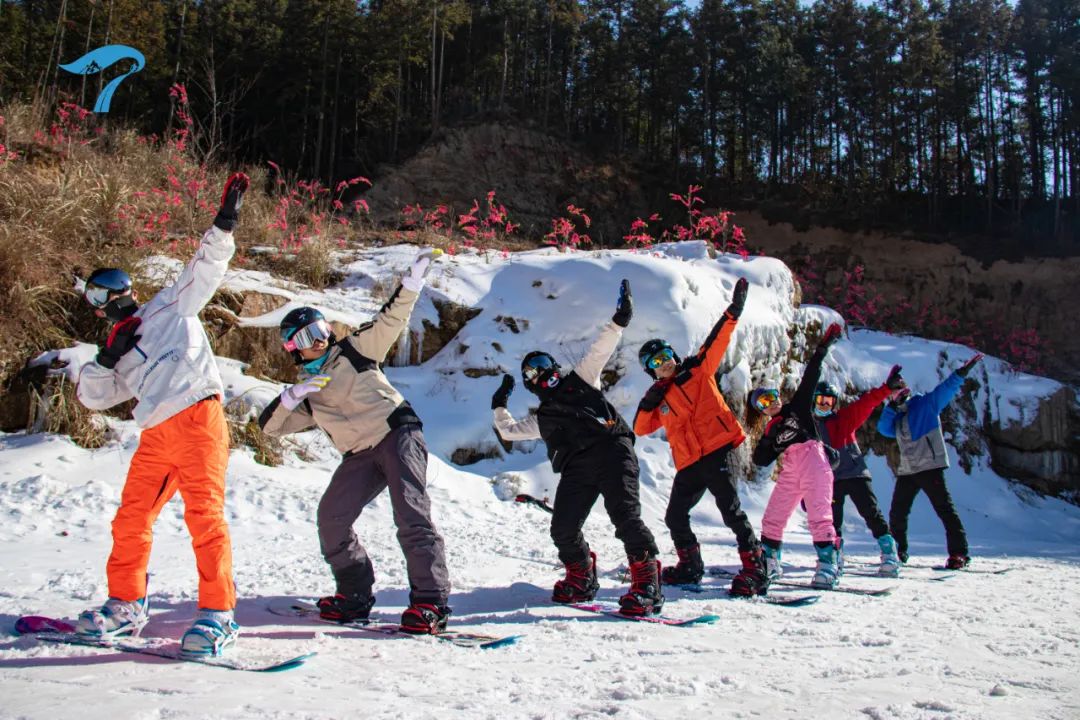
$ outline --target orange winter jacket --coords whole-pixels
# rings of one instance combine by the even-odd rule
[[[635,416],[634,431],[637,435],[647,435],[663,427],[666,431],[677,470],[682,470],[710,453],[725,447],[736,447],[744,441],[746,436],[737,419],[727,405],[717,385],[715,376],[729,343],[737,321],[725,312],[697,353],[681,363],[675,376],[665,381],[658,381],[654,387],[667,388],[658,407],[647,409],[640,404]]]

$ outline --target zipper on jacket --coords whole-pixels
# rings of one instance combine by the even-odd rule
[[[724,430],[730,432],[730,429],[719,414],[717,414],[716,417],[718,421],[721,425]]]

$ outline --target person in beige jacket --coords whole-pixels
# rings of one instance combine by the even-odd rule
[[[336,579],[336,594],[318,600],[321,617],[342,622],[366,619],[374,603],[372,562],[352,528],[363,509],[388,487],[399,541],[405,556],[411,589],[410,604],[401,617],[402,631],[435,634],[444,629],[451,611],[447,604],[450,587],[443,540],[432,522],[426,484],[427,450],[419,417],[382,372],[381,365],[408,323],[433,257],[432,250],[418,254],[407,275],[375,317],[345,338],[337,339],[321,312],[308,306],[294,309],[283,318],[280,328],[284,347],[301,367],[300,382],[285,389],[261,414],[258,424],[267,435],[281,436],[319,426],[344,456],[319,504],[317,519],[322,552]]]

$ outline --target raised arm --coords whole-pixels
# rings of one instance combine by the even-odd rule
[[[377,362],[382,363],[402,332],[408,324],[409,319],[425,283],[425,278],[436,253],[431,250],[423,250],[417,256],[410,267],[409,271],[389,299],[378,312],[373,321],[364,325],[346,339],[364,356]]]
[[[213,225],[204,233],[195,256],[188,262],[175,282],[161,291],[155,299],[166,307],[173,306],[179,315],[189,317],[197,315],[215,293],[224,278],[229,262],[235,251],[233,231],[238,220],[238,214],[249,183],[248,177],[242,173],[234,173],[228,180],[223,191],[221,203]]]
[[[865,423],[876,407],[884,401],[893,391],[885,385],[866,392],[855,401],[839,409],[836,414],[835,418],[830,418],[827,422],[830,437],[835,443],[841,439],[847,438]]]
[[[799,385],[791,401],[792,408],[802,417],[812,420],[811,413],[813,398],[816,386],[819,381],[824,360],[830,348],[840,336],[841,332],[840,326],[834,323],[828,327],[820,343],[809,360]]]
[[[748,292],[748,281],[744,278],[739,278],[734,288],[732,301],[713,328],[698,352],[708,373],[713,374],[717,371],[723,359],[740,316],[744,308]]]
[[[574,369],[574,372],[586,382],[599,390],[601,386],[600,377],[604,367],[617,347],[622,335],[623,328],[612,321],[605,324],[582,360]]]

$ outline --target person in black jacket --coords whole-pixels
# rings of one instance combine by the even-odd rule
[[[495,427],[505,441],[543,438],[554,471],[561,475],[554,502],[551,533],[567,575],[554,586],[552,601],[563,603],[590,601],[598,590],[595,555],[580,532],[595,502],[601,495],[617,536],[623,543],[629,559],[632,586],[620,600],[621,612],[632,615],[658,614],[665,600],[660,591],[660,566],[655,538],[641,519],[639,496],[639,467],[633,446],[634,432],[601,392],[600,375],[632,316],[632,298],[628,281],[622,280],[617,308],[611,322],[605,325],[579,365],[566,373],[547,352],[530,352],[520,365],[525,387],[541,400],[537,414],[517,421],[505,407],[516,381],[507,373],[492,399]]]

